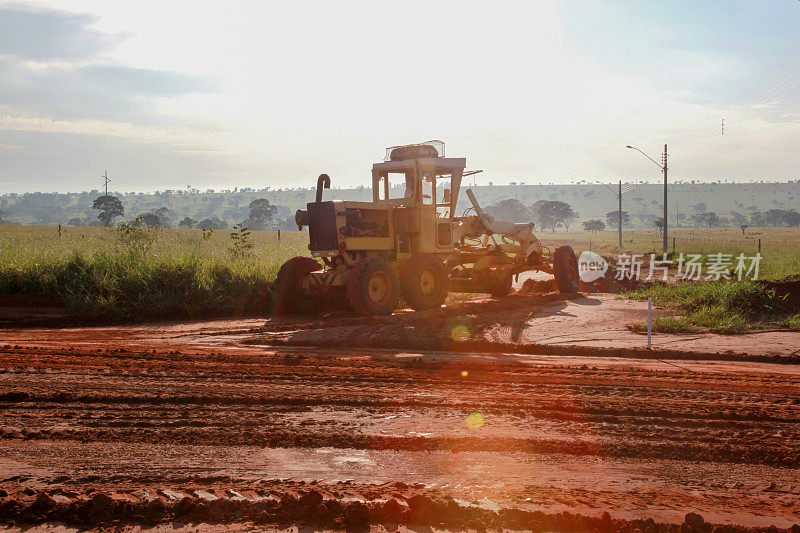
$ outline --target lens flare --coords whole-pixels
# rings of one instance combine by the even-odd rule
[[[451,330],[451,336],[455,341],[459,342],[463,342],[469,339],[470,334],[469,330],[466,325],[461,324],[454,326]]]
[[[464,370],[460,372],[462,377],[467,377],[469,375],[468,371]]]
[[[466,423],[469,428],[474,429],[478,429],[482,427],[485,423],[484,416],[478,412],[474,412],[469,414],[466,418]]]

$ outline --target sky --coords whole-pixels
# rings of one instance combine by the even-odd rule
[[[192,187],[202,189],[311,187],[323,171],[339,186],[368,185],[371,165],[383,159],[387,146],[443,139],[449,156],[467,157],[468,168],[485,170],[478,181],[540,183],[628,179],[659,180],[660,168],[625,145],[634,145],[658,161],[668,143],[670,179],[786,180],[800,178],[800,5],[797,0],[716,1],[590,0],[511,2],[339,2],[49,0],[30,2],[0,2],[0,192],[100,190],[107,169],[113,190],[141,192]]]

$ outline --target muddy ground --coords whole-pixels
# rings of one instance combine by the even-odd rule
[[[312,319],[235,320],[94,328],[0,330],[0,524],[10,528],[35,526],[41,529],[113,527],[175,530],[277,528],[397,530],[692,531],[791,528],[800,521],[800,372],[791,348],[800,348],[796,334],[770,332],[727,339],[714,336],[656,337],[656,351],[645,350],[643,337],[624,330],[624,320],[639,320],[643,305],[600,294],[564,299],[554,294],[464,302],[439,311],[366,319],[343,315]]]

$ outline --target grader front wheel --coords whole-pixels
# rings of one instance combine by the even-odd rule
[[[580,281],[577,260],[573,249],[569,246],[560,246],[555,249],[553,256],[553,272],[556,284],[560,292],[570,294],[578,292]]]

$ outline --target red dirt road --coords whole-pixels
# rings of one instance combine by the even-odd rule
[[[800,520],[800,366],[759,362],[663,360],[560,355],[460,354],[396,349],[273,347],[258,345],[270,337],[262,319],[159,326],[0,331],[0,509],[0,524],[65,523],[86,527],[107,524],[173,525],[182,523],[263,524],[285,527],[305,523],[328,528],[395,528],[398,524],[454,529],[677,531],[689,511],[702,515],[707,523],[694,529],[711,531],[711,524],[788,528]],[[297,331],[301,324],[275,321],[270,331]]]

